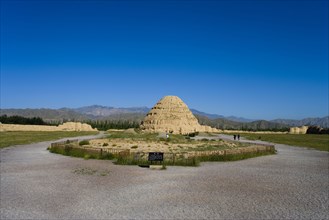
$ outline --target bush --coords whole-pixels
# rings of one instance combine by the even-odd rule
[[[64,155],[69,156],[83,158],[87,160],[90,159],[94,159],[111,160],[115,158],[113,154],[106,152],[107,153],[102,153],[102,151],[96,150],[91,149],[77,148],[71,145],[66,145],[62,147],[53,147],[49,148],[49,150],[50,152]]]
[[[234,161],[247,159],[261,156],[272,155],[276,153],[275,149],[270,151],[258,152],[243,153],[239,154],[220,155],[212,155],[198,157],[201,162],[212,161]]]
[[[115,164],[120,165],[133,165],[146,166],[156,163],[143,159],[139,159],[137,160],[135,159],[133,154],[129,154],[131,155],[122,155],[117,157],[117,162],[116,160]],[[198,158],[194,157],[190,158],[186,158],[188,159],[181,158],[174,161],[166,160],[161,163],[163,167],[163,169],[166,169],[166,166],[195,166],[195,167],[200,165],[200,162]]]
[[[310,126],[307,130],[307,134],[329,134],[329,128],[322,128],[318,126]]]
[[[199,133],[200,132],[196,132],[192,133],[189,133],[188,136],[190,137],[194,137],[198,135]]]
[[[82,140],[84,141],[80,141],[79,144],[81,146],[85,145],[89,145],[90,144],[88,140]]]
[[[111,160],[115,158],[115,156],[114,155],[110,153],[107,153],[103,155],[98,159],[107,160]]]
[[[109,146],[109,144],[107,143],[103,143],[103,146]]]
[[[91,121],[86,121],[84,122],[90,125],[94,128],[96,128],[99,130],[105,131],[111,129],[124,129],[133,128],[138,129],[140,124],[138,120],[89,120]]]
[[[138,165],[139,162],[140,164],[140,161],[134,160],[132,156],[133,155],[121,155],[117,157],[117,162],[116,160],[115,164],[122,165]]]
[[[14,124],[31,125],[52,125],[48,123],[44,121],[43,120],[43,119],[39,117],[28,118],[16,115],[11,116],[3,115],[1,116],[0,117],[0,122],[4,124]]]

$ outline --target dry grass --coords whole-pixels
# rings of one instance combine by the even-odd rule
[[[98,133],[99,132],[88,132],[84,131],[80,132],[70,131],[47,131],[43,132],[39,131],[14,131],[10,132],[0,132],[0,148],[2,148],[14,145],[19,145],[26,144],[35,143],[43,141],[47,141],[59,139],[68,137],[72,137],[90,135],[94,135]]]

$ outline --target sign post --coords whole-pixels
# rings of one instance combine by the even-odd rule
[[[152,164],[154,160],[155,161],[163,162],[164,154],[163,152],[149,152],[148,161],[151,161]]]

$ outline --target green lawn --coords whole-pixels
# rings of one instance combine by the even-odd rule
[[[9,146],[14,145],[27,144],[45,141],[54,140],[68,137],[72,137],[90,135],[94,135],[98,133],[93,131],[89,132],[85,132],[65,131],[47,131],[43,132],[35,131],[13,131],[11,132],[0,132],[0,148],[8,147]]]
[[[329,135],[323,134],[320,135],[316,134],[255,134],[250,133],[246,134],[241,134],[241,136],[251,140],[258,140],[259,138],[264,141],[267,141],[275,143],[282,144],[297,146],[313,148],[318,150],[325,151],[329,151]]]

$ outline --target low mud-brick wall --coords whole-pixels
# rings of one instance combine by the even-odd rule
[[[84,155],[88,155],[92,157],[99,158],[101,158],[107,154],[111,154],[114,156],[121,156],[130,155],[130,150],[109,149],[105,148],[99,148],[87,146],[79,146],[79,144],[78,140],[68,140],[66,141],[51,143],[50,149],[49,149],[51,152],[58,153],[66,155],[79,156],[83,157]]]
[[[82,157],[88,155],[94,158],[105,158],[103,157],[110,154],[115,157],[121,157],[130,158],[134,161],[148,161],[148,157],[150,152],[132,152],[128,149],[124,150],[120,149],[116,149],[96,147],[84,146],[79,146],[78,140],[74,140],[70,141],[67,141],[52,143],[50,149],[51,152],[67,155]],[[172,164],[180,160],[189,160],[195,158],[215,157],[218,156],[223,158],[232,155],[258,154],[259,153],[274,153],[275,151],[274,145],[266,144],[254,144],[247,147],[221,150],[199,151],[192,151],[175,153],[163,152],[163,161]]]
[[[233,149],[218,150],[202,151],[194,151],[178,153],[164,153],[164,160],[170,162],[174,162],[175,160],[182,159],[186,159],[197,158],[206,156],[221,155],[225,156],[226,155],[234,155],[252,153],[258,153],[275,152],[275,148],[274,145],[260,145],[256,144],[258,145],[254,145],[246,147]]]
[[[214,155],[230,155],[248,153],[253,153],[266,152],[270,152],[275,151],[274,145],[254,145],[246,147],[231,149],[220,150],[208,151],[196,151],[188,152],[188,157],[196,157]]]

